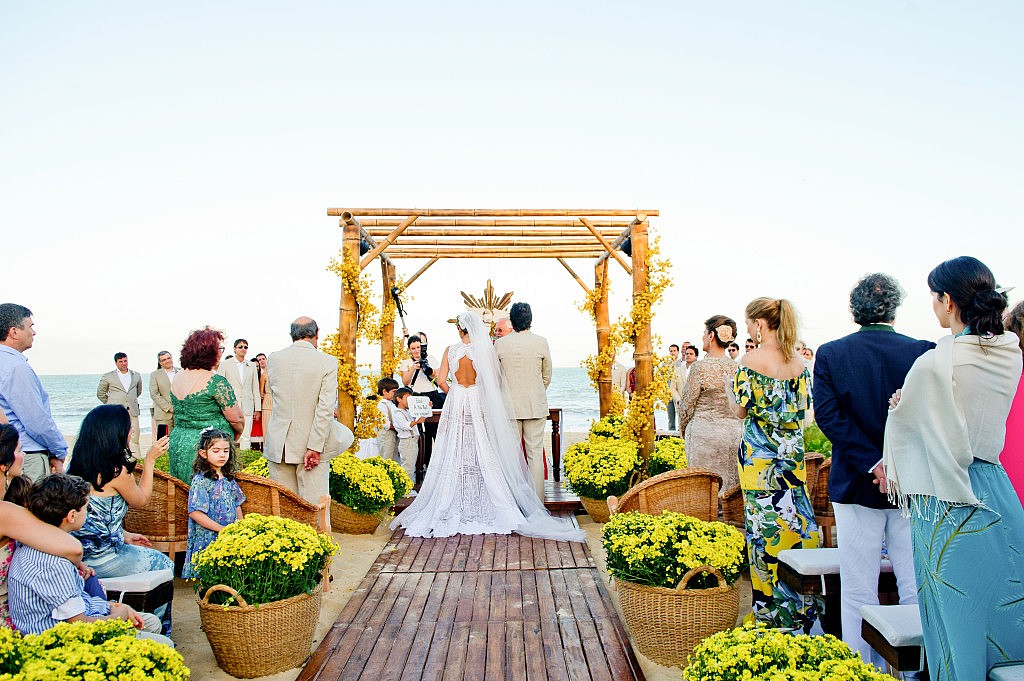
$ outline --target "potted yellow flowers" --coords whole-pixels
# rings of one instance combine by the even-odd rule
[[[606,500],[611,495],[620,495],[627,491],[633,482],[641,463],[637,444],[631,440],[592,435],[589,439],[575,444],[568,448],[564,458],[566,479],[573,492],[579,496],[582,503],[595,522],[603,523],[608,522],[609,512]]]
[[[673,470],[686,469],[687,463],[684,440],[678,437],[665,437],[656,441],[654,451],[648,461],[648,478]]]
[[[745,538],[737,529],[719,522],[705,522],[687,515],[665,511],[659,516],[636,512],[617,514],[604,526],[602,542],[607,554],[607,569],[616,580],[624,618],[641,652],[659,664],[682,666],[695,645],[708,636],[734,626],[738,615],[738,579],[745,566]]]
[[[335,531],[351,534],[373,533],[380,523],[384,512],[407,494],[414,483],[398,462],[378,457],[373,457],[363,460],[347,452],[332,459],[330,466],[329,492],[331,497],[331,517],[332,527]]]
[[[297,667],[308,657],[319,616],[323,583],[327,577],[327,565],[338,547],[330,536],[302,523],[289,519],[252,513],[224,528],[213,542],[193,559],[202,625],[220,667],[233,676],[243,678],[264,676]]]

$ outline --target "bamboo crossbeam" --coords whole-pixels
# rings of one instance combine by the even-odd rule
[[[373,248],[378,245],[376,240],[356,221],[355,222],[360,228],[360,238],[365,240]],[[390,265],[392,264],[386,252],[380,254],[380,258],[385,264]],[[344,222],[342,222],[340,226],[344,227]]]
[[[562,257],[558,257],[557,260],[581,286],[587,294],[591,294],[591,290],[583,281],[578,275]]]
[[[401,259],[421,259],[425,258],[444,259],[467,259],[474,258],[483,259],[506,258],[512,259],[519,258],[550,259],[564,258],[571,259],[596,258],[600,253],[596,251],[582,252],[538,251],[520,251],[507,252],[482,252],[478,251],[457,253],[447,252],[424,254],[409,252],[392,253],[391,257],[396,260]]]
[[[362,270],[399,237],[411,224],[417,220],[417,216],[410,216],[400,224],[380,243],[371,250],[359,263],[360,270]]]
[[[644,222],[637,222],[635,221],[620,234],[616,238],[611,244],[613,251],[618,252],[623,243],[630,238],[633,228],[640,224],[644,224]],[[607,252],[600,256],[598,260],[606,259],[610,256],[610,252]]]
[[[590,253],[601,253],[600,246],[596,244],[589,245],[559,246],[548,247],[544,246],[492,246],[484,244],[477,244],[459,247],[449,247],[445,245],[433,247],[427,246],[417,247],[395,244],[388,251],[394,258],[398,253],[405,254],[413,253],[430,257],[438,256],[443,257],[450,253],[514,253],[523,251],[536,252]]]
[[[432,217],[557,217],[610,217],[635,216],[641,214],[649,216],[659,216],[659,210],[623,209],[587,209],[583,208],[561,209],[473,209],[469,208],[449,209],[383,208],[327,208],[327,216],[342,216],[347,213],[353,216],[372,217],[405,217],[409,216]]]
[[[434,257],[425,264],[407,280],[406,280],[401,288],[402,291],[406,290],[416,279],[438,261],[439,257]]]
[[[589,234],[584,238],[542,239],[492,239],[488,238],[466,239],[414,238],[408,238],[405,234],[397,240],[391,248],[411,246],[464,247],[472,247],[513,246],[537,248],[544,247],[585,246],[591,249],[597,248],[597,241]]]
[[[627,273],[632,274],[632,270],[619,253],[611,245],[585,217],[578,218],[591,232],[598,240],[609,254],[611,254]]]
[[[585,229],[549,229],[527,228],[522,229],[502,228],[480,229],[450,228],[423,228],[417,220],[417,225],[406,230],[404,235],[411,237],[468,237],[483,236],[492,237],[565,238],[592,238],[592,233]],[[375,237],[388,236],[393,228],[371,228],[367,230],[369,234]],[[621,235],[620,229],[598,229],[602,236],[610,239]]]
[[[571,227],[578,227],[578,220],[550,219],[468,219],[460,218],[438,219],[423,218],[416,221],[417,227],[506,227],[510,228]],[[595,220],[591,222],[597,227],[617,233],[635,222],[631,220]],[[370,218],[358,221],[365,227],[387,227],[392,228],[400,224],[401,218],[383,219]]]

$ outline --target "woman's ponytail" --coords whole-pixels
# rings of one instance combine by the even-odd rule
[[[778,300],[778,324],[777,337],[780,349],[783,355],[788,358],[796,355],[796,344],[798,341],[798,318],[796,310],[792,303],[785,299]]]

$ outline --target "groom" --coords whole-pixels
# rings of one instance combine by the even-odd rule
[[[497,340],[494,346],[512,398],[511,415],[515,420],[520,435],[524,442],[527,460],[534,489],[543,504],[544,498],[544,458],[543,439],[545,422],[550,414],[545,394],[552,375],[552,362],[548,343],[546,339],[529,331],[532,324],[532,311],[529,304],[520,302],[511,307],[510,316],[513,332]]]

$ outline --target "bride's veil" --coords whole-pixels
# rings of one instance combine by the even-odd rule
[[[552,517],[534,491],[518,432],[509,415],[510,396],[487,327],[477,314],[468,311],[457,315],[458,326],[468,332],[476,376],[476,382],[480,390],[483,413],[483,424],[489,441],[493,444],[501,470],[526,521],[526,525],[516,531],[522,535],[563,540],[584,541],[583,532],[567,520]]]

